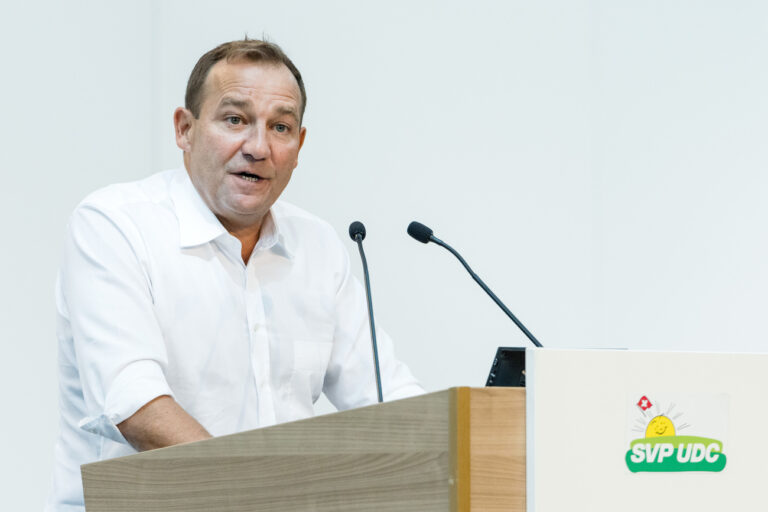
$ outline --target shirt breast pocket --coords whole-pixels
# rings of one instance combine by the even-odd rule
[[[323,387],[323,383],[330,358],[332,349],[332,341],[310,341],[294,340],[293,345],[293,355],[294,365],[291,380],[293,390],[300,396],[307,396],[311,395],[313,403],[318,399]]]

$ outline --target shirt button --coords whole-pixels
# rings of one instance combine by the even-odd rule
[[[257,324],[255,325],[254,325],[252,329],[254,333],[258,332],[259,328],[259,325]]]

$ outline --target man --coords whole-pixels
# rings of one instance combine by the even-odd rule
[[[107,187],[88,196],[72,214],[57,289],[61,424],[49,510],[84,510],[79,468],[80,464],[311,416],[314,402],[323,391],[339,409],[371,404],[376,398],[364,295],[361,286],[350,274],[348,254],[330,226],[294,206],[276,200],[289,182],[307,133],[302,121],[307,98],[299,71],[276,45],[253,40],[225,43],[201,57],[189,79],[184,107],[174,111],[175,138],[184,155],[184,169],[163,172],[138,182]],[[379,346],[385,399],[399,398],[423,392],[406,367],[395,360],[390,339],[382,333]]]

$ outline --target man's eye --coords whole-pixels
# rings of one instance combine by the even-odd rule
[[[236,125],[241,124],[242,121],[240,117],[236,116],[229,116],[225,119],[231,124]]]
[[[283,124],[279,124],[275,125],[275,130],[280,133],[284,133],[288,131],[288,126]]]

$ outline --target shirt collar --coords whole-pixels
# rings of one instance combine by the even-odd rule
[[[179,223],[179,243],[182,248],[193,247],[207,243],[223,235],[229,233],[205,203],[192,183],[186,169],[180,167],[172,180],[170,193]],[[273,207],[266,215],[262,227],[259,239],[254,250],[271,250],[288,258],[293,257],[280,226],[285,221],[277,208]]]
[[[286,238],[285,228],[281,230],[281,226],[285,225],[286,221],[282,213],[278,202],[278,204],[272,206],[263,221],[260,234],[259,239],[253,251],[266,250],[270,250],[275,253],[282,255],[290,259],[293,255]]]
[[[171,184],[171,198],[174,204],[179,224],[179,243],[182,248],[197,246],[209,242],[227,232],[223,226],[204,202],[192,183],[186,170],[182,168],[177,171]]]

